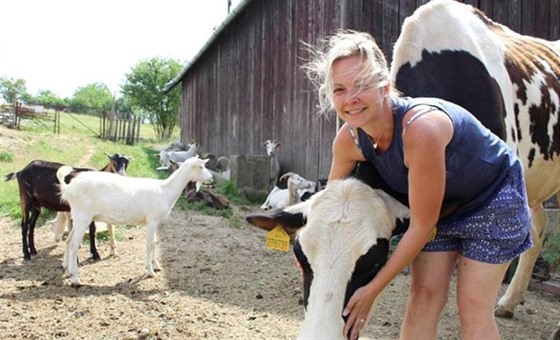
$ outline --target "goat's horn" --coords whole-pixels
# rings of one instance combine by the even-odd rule
[[[280,177],[280,181],[281,181],[285,180],[286,176],[288,178],[297,174],[294,173],[292,172],[288,172],[286,173]]]

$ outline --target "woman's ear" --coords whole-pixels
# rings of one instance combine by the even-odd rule
[[[390,94],[391,90],[391,85],[389,82],[387,85],[383,86],[383,96],[384,98],[388,98]]]

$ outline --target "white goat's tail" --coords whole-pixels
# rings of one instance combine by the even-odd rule
[[[66,188],[68,186],[68,182],[65,180],[68,175],[74,170],[72,167],[68,166],[61,166],[57,171],[56,175],[60,185],[60,189],[62,193]]]

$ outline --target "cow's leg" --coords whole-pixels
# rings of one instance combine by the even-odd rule
[[[518,265],[512,280],[503,296],[499,300],[495,310],[495,316],[500,317],[509,318],[513,317],[515,307],[520,303],[524,301],[524,296],[529,284],[532,274],[533,268],[543,245],[544,232],[548,221],[545,211],[541,203],[531,209],[531,234],[533,242],[533,246],[522,254],[521,254]]]
[[[550,339],[551,340],[560,340],[560,320],[557,325],[557,329],[551,334]],[[559,202],[560,204],[560,201]]]

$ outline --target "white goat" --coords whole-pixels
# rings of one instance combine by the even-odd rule
[[[195,142],[188,144],[188,150],[184,151],[166,150],[161,150],[159,156],[162,167],[161,167],[156,170],[160,170],[168,168],[171,164],[171,160],[177,163],[181,163],[190,158],[196,155],[199,148],[199,144]]]
[[[280,145],[280,142],[276,140],[272,141],[273,140],[267,140],[262,143],[266,150],[266,152],[270,160],[269,189],[273,189],[277,186],[278,178],[280,174],[280,165],[277,156],[276,151]]]
[[[61,198],[70,205],[74,227],[68,236],[63,263],[66,277],[70,277],[72,285],[80,285],[77,270],[77,254],[79,246],[86,230],[91,221],[101,221],[114,224],[147,224],[146,267],[148,276],[152,278],[155,274],[154,270],[161,270],[160,265],[155,256],[156,240],[156,234],[159,224],[168,216],[188,182],[192,181],[197,183],[197,187],[212,180],[211,175],[204,166],[208,160],[203,160],[197,157],[193,157],[185,161],[168,179],[161,180],[150,178],[141,178],[125,177],[102,172],[86,172],[78,174],[68,184],[65,180],[72,169],[65,168],[58,171],[57,176],[61,184]]]
[[[46,222],[51,225],[51,230],[54,235],[55,242],[60,242],[66,230],[70,231],[72,227],[70,215],[69,211],[58,211],[55,218]],[[108,153],[104,153],[109,157],[109,163],[98,171],[102,171],[119,174],[125,176],[129,162],[134,158],[123,154],[116,153],[112,155]],[[110,255],[112,256],[116,255],[116,243],[113,225],[107,223],[106,227],[108,231],[110,240]],[[101,226],[96,222],[96,230],[99,231]],[[96,237],[94,235],[89,237]]]
[[[294,173],[290,172],[283,175],[279,180],[282,181],[288,178],[287,189],[281,189],[277,186],[270,192],[265,201],[261,206],[262,211],[271,209],[282,208],[301,202],[301,196],[307,192],[314,193],[316,185],[315,181],[309,181]]]
[[[349,298],[357,289],[366,284],[373,278],[385,263],[389,252],[389,240],[398,219],[409,218],[409,209],[381,190],[375,190],[359,180],[352,178],[343,180],[331,181],[323,191],[319,192],[306,201],[286,208],[269,216],[255,215],[246,217],[251,224],[270,231],[278,225],[282,226],[287,232],[292,233],[299,228],[296,244],[294,250],[303,270],[304,278],[304,305],[306,306],[305,319],[298,338],[303,339],[343,339],[343,329],[345,322],[342,316],[342,311]],[[306,225],[302,228],[305,218],[307,219]]]

